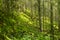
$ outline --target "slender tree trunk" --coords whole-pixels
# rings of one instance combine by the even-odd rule
[[[40,1],[42,0],[37,0],[38,4],[38,10],[39,20],[39,24],[40,28],[39,28],[42,33],[42,28],[41,17],[41,8]]]
[[[60,1],[58,0],[58,10],[59,18],[58,20],[59,24],[58,22],[59,32],[60,30]]]
[[[31,1],[31,18],[33,22],[33,4],[32,0]]]
[[[44,15],[45,11],[44,6],[44,0],[43,1],[43,31],[44,29]]]
[[[51,32],[50,39],[53,40],[54,40],[54,32],[53,21],[53,9],[52,0],[50,0],[50,7],[51,11],[50,18],[51,27],[50,34]]]
[[[58,0],[58,15],[59,13],[58,18],[58,29],[59,27],[58,32],[60,32],[60,0]],[[60,38],[57,39],[60,40]],[[59,33],[59,35],[60,35],[60,34]]]

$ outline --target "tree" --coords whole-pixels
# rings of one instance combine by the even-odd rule
[[[38,9],[39,21],[40,31],[42,31],[42,27],[41,18],[41,6],[40,8],[41,4],[40,5],[41,0],[37,0],[38,4]]]
[[[53,21],[53,9],[52,0],[50,0],[50,8],[51,12],[50,17],[51,29],[50,34],[51,32],[51,40],[54,40],[54,32]]]
[[[59,27],[58,32],[60,31],[60,1],[58,0],[58,29]],[[60,36],[59,39],[57,40],[60,40]],[[59,35],[60,35],[60,34],[59,34]]]

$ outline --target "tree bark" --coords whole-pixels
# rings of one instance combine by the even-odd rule
[[[39,27],[40,31],[41,32],[42,32],[42,28],[41,17],[41,5],[40,4],[41,0],[37,0],[38,4],[38,11],[39,19],[39,23],[40,29]]]
[[[50,0],[50,10],[51,8],[50,12],[51,10],[50,14],[51,12],[50,17],[51,28],[50,33],[51,33],[50,38],[52,40],[54,40],[54,32],[53,21],[53,7],[52,0]]]

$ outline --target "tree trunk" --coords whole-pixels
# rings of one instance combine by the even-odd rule
[[[40,29],[39,27],[40,31],[41,32],[42,32],[42,28],[41,17],[41,9],[40,0],[37,0],[38,4],[38,11],[39,19],[39,23]]]
[[[50,39],[53,40],[54,40],[54,32],[53,21],[53,7],[52,0],[50,0],[50,10],[51,8],[50,12],[51,10],[50,19],[51,27],[50,34],[51,32]]]

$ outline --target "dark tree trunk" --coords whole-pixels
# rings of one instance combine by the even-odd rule
[[[51,33],[50,38],[52,40],[54,40],[54,32],[53,21],[53,9],[52,0],[50,0],[50,10],[51,8],[50,12],[51,10],[50,14],[51,12],[50,17],[51,28],[50,33]]]
[[[58,29],[59,27],[58,32],[60,32],[60,0],[58,0]],[[58,39],[59,40],[60,40],[60,38]],[[59,35],[60,35],[60,34],[59,33]]]
[[[41,9],[40,0],[37,0],[38,4],[38,10],[39,20],[39,24],[40,28],[39,28],[42,33],[42,28],[41,17]]]

